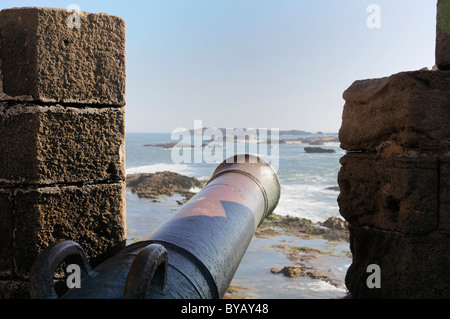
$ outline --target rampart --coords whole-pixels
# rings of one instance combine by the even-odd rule
[[[342,167],[339,173],[340,194],[338,200],[341,214],[349,223],[351,251],[353,255],[353,262],[347,273],[346,284],[354,298],[450,298],[450,292],[450,76],[450,2],[441,0],[438,4],[436,48],[436,67],[431,70],[403,72],[385,78],[356,81],[344,92],[345,105],[339,137],[343,148],[348,152],[341,160]],[[373,286],[374,275],[378,276],[378,287]],[[378,266],[379,274],[374,274],[373,265]]]
[[[125,58],[125,23],[123,19],[105,14],[92,14],[78,11],[43,8],[16,8],[1,10],[0,15],[0,259],[0,298],[29,298],[29,272],[32,263],[40,252],[52,242],[64,240],[74,240],[82,244],[93,266],[110,257],[125,245]]]

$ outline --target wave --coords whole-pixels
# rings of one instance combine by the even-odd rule
[[[303,184],[287,185],[281,184],[281,195],[278,205],[274,211],[274,213],[282,216],[289,216],[308,219],[314,222],[322,222],[332,216],[336,217],[340,216],[337,200],[338,192],[331,190],[327,190],[325,185],[307,185]]]
[[[342,287],[336,287],[336,286],[329,283],[321,280],[318,280],[310,283],[305,283],[305,286],[311,291],[319,293],[322,295],[324,291],[325,292],[340,292],[344,293],[346,292],[346,288]]]
[[[341,142],[340,144],[340,142],[324,142],[324,144],[325,146],[336,147],[343,151],[344,150],[340,149]]]
[[[168,163],[159,163],[155,164],[141,166],[128,168],[126,170],[126,175],[131,174],[152,173],[166,171],[174,172],[179,174],[192,176],[195,175],[195,169],[194,169],[188,165],[184,164]]]

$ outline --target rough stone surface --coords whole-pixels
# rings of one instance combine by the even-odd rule
[[[450,157],[446,157],[441,159],[440,164],[440,192],[439,196],[440,204],[439,218],[440,226],[440,232],[450,233]]]
[[[125,61],[125,22],[121,18],[105,14],[93,14],[79,11],[80,27],[69,27],[68,20],[75,12],[62,9],[44,8],[15,8],[2,10],[0,16],[0,100],[31,101],[114,105],[119,106],[125,105],[125,84],[126,80]]]
[[[0,299],[30,299],[29,285],[29,281],[19,280],[0,280]]]
[[[450,299],[450,271],[448,266],[450,262],[450,239],[449,235],[437,233],[419,236],[410,236],[394,232],[389,232],[350,226],[350,246],[353,257],[353,262],[349,268],[346,277],[346,285],[354,298],[409,298]],[[380,265],[381,274],[380,278],[381,288],[368,288],[367,283],[368,276],[373,274],[367,271],[367,267],[372,264]]]
[[[347,154],[341,160],[341,169],[338,175],[338,180],[341,191],[338,197],[338,201],[341,215],[352,225],[373,227],[379,229],[399,232],[407,234],[423,234],[432,232],[438,229],[439,225],[439,182],[438,163],[437,159],[428,157],[416,158],[401,157],[383,158],[374,154]]]
[[[40,106],[32,104],[16,104],[12,106],[0,103],[0,160],[0,184],[41,184],[70,183],[125,180],[125,133],[124,112],[123,108],[77,108],[56,106]]]
[[[14,273],[22,278],[27,278],[32,264],[39,253],[51,243],[62,240],[72,240],[78,242],[83,248],[93,267],[102,261],[111,257],[120,249],[124,247],[126,237],[125,230],[125,183],[94,185],[80,187],[72,186],[51,187],[31,189],[16,190],[14,198],[14,243],[13,247]]]
[[[125,197],[125,85],[125,23],[123,19],[105,14],[96,14],[49,8],[15,8],[0,11],[0,240],[0,298],[29,298],[29,271],[35,259],[49,244],[63,240],[74,240],[82,246],[93,267],[112,256],[125,245],[126,236]]]
[[[397,155],[406,154],[447,152],[450,147],[450,89],[450,71],[413,71],[398,73],[386,78],[363,80],[356,81],[344,92],[343,96],[346,102],[344,106],[342,122],[339,134],[342,148],[348,151],[367,151]]]
[[[348,223],[353,261],[346,274],[346,284],[353,298],[450,298],[450,272],[448,267],[450,246],[450,125],[450,71],[433,71],[422,70],[395,74],[386,78],[355,81],[344,93],[345,103],[341,128],[339,134],[342,148],[350,152],[341,158],[341,169],[338,175],[340,191],[338,199],[341,214]],[[368,288],[367,280],[371,274],[366,268],[373,263],[381,268],[381,288]]]
[[[436,45],[436,64],[440,70],[450,70],[450,0],[438,0],[437,13],[437,22]]]
[[[13,236],[13,203],[10,190],[0,190],[0,256],[0,278],[6,275],[6,276],[10,275],[10,271],[12,268],[13,262],[12,258]]]

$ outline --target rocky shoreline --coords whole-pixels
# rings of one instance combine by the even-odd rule
[[[161,172],[151,173],[129,174],[126,177],[127,189],[136,194],[141,198],[148,198],[156,200],[160,198],[166,196],[170,197],[177,193],[184,197],[184,200],[179,203],[180,204],[187,201],[195,195],[197,191],[201,189],[205,186],[206,182],[193,177],[185,176],[174,172],[165,171]]]

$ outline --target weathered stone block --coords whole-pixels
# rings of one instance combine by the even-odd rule
[[[409,299],[413,298],[444,299],[450,298],[450,270],[448,266],[450,262],[450,236],[436,232],[428,235],[406,235],[395,232],[389,232],[378,230],[349,226],[350,234],[350,246],[353,257],[353,262],[347,272],[345,281],[347,287],[354,298],[362,298]],[[378,265],[380,269],[380,288],[368,288],[367,278],[374,273],[367,271],[367,267],[373,264]],[[372,282],[372,277],[368,280]]]
[[[345,101],[341,126],[339,136],[342,148],[349,151],[371,151],[380,153],[397,154],[411,153],[410,154],[431,152],[435,154],[445,152],[450,148],[450,94],[450,71],[415,71],[399,73],[385,78],[355,81],[343,94]]]
[[[450,0],[438,0],[437,11],[437,25],[436,48],[436,64],[440,70],[450,70]]]
[[[13,202],[10,190],[0,190],[0,278],[6,276],[10,276],[13,263],[12,255],[13,257]]]
[[[365,226],[408,234],[426,234],[437,230],[439,226],[439,184],[438,159],[431,157],[383,157],[373,154],[347,154],[341,160],[342,167],[338,175],[340,190],[338,201],[341,215],[351,224],[357,226]]]
[[[35,189],[17,190],[15,195],[14,208],[14,264],[16,274],[26,278],[35,259],[40,252],[50,244],[62,240],[72,240],[78,242],[83,248],[92,265],[94,266],[113,255],[125,245],[126,234],[125,205],[125,183],[114,184],[92,185],[80,187],[72,186],[39,188]]]
[[[105,14],[96,14],[49,8],[15,8],[2,10],[0,14],[0,80],[0,100],[32,101],[116,105],[121,106],[125,105],[125,22],[121,18]],[[73,14],[79,14],[79,28],[68,22]]]
[[[30,297],[29,282],[21,280],[0,280],[0,299],[29,299]]]
[[[450,157],[445,157],[440,160],[440,188],[439,199],[440,203],[439,216],[440,230],[441,232],[450,233]]]
[[[123,108],[77,108],[56,106],[40,106],[32,104],[16,104],[10,107],[5,103],[0,103],[0,162],[0,182],[4,184],[42,184],[117,181],[125,180],[125,125]]]

